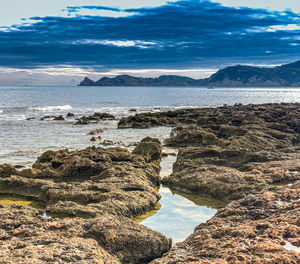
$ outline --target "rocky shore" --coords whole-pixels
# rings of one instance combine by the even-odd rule
[[[176,189],[209,196],[229,203],[225,208],[220,210],[217,215],[206,223],[197,227],[194,232],[186,241],[176,244],[161,260],[157,260],[152,263],[298,263],[300,259],[299,249],[300,231],[299,199],[300,195],[299,182],[292,185],[286,185],[300,180],[300,124],[299,120],[300,112],[300,104],[279,104],[247,105],[226,106],[214,108],[184,109],[160,113],[137,114],[120,120],[118,128],[147,128],[159,126],[174,126],[169,139],[165,140],[165,145],[179,148],[177,160],[173,166],[173,173],[163,179],[164,183]],[[298,249],[298,253],[283,246],[288,243]],[[280,189],[274,186],[279,184],[284,186]]]
[[[28,264],[41,263],[82,263],[86,264],[95,263],[103,264],[132,263],[147,263],[169,249],[170,245],[170,241],[161,234],[143,226],[138,224],[126,217],[107,215],[97,215],[97,217],[88,219],[80,218],[72,218],[54,219],[50,221],[42,217],[42,210],[39,210],[25,206],[9,205],[0,203],[0,262],[3,263],[19,264],[24,263]]]
[[[1,204],[0,227],[1,236],[0,249],[0,263],[22,263],[22,259],[27,258],[29,263],[146,263],[160,256],[170,248],[172,241],[159,233],[135,223],[130,219],[155,208],[160,196],[154,188],[160,184],[159,167],[146,162],[142,156],[132,154],[125,149],[117,148],[100,148],[93,147],[82,150],[76,151],[61,150],[57,151],[48,151],[39,157],[31,169],[18,170],[9,164],[0,165],[0,193],[37,198],[44,206],[47,213],[55,218],[50,222],[42,217],[43,211],[25,207]]]
[[[230,203],[224,208],[219,210],[215,217],[204,224],[199,225],[191,236],[182,243],[177,243],[163,258],[153,261],[152,264],[179,263],[195,263],[199,264],[216,263],[265,263],[269,264],[277,263],[296,264],[300,262],[300,253],[294,250],[300,247],[300,229],[299,225],[300,213],[300,182],[293,184],[284,188],[272,191],[266,191],[258,195],[250,194],[244,198]]]
[[[173,128],[169,138],[165,140],[164,145],[180,149],[171,175],[160,180],[158,162],[162,157],[162,145],[159,140],[147,137],[140,142],[131,153],[123,148],[108,148],[92,147],[75,151],[63,150],[46,152],[39,157],[30,169],[17,170],[14,166],[7,164],[0,165],[0,194],[20,195],[37,199],[45,209],[36,209],[24,206],[0,204],[0,263],[91,263],[288,263],[299,263],[300,257],[300,104],[291,104],[238,105],[212,108],[181,109],[174,111],[138,114],[120,119],[118,129],[168,126]],[[190,237],[171,248],[171,240],[159,233],[136,223],[131,219],[154,209],[161,198],[156,189],[161,182],[175,189],[208,196],[227,203],[212,219],[198,226]],[[80,118],[82,123],[96,122],[113,117],[102,114]],[[90,135],[97,136],[102,130],[93,130]],[[53,219],[42,217],[45,210]]]
[[[160,125],[176,126],[172,131],[170,137],[164,142],[168,146],[180,148],[176,161],[173,167],[173,173],[162,181],[173,188],[207,195],[226,202],[243,198],[249,194],[258,193],[275,183],[295,181],[300,179],[300,104],[266,104],[264,105],[239,105],[214,108],[184,109],[171,112],[139,114],[121,119],[119,123],[119,128],[130,127],[150,127]]]

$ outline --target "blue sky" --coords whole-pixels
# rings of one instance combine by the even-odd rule
[[[181,1],[145,0],[108,0],[10,0],[1,5],[0,12],[0,85],[21,85],[28,84],[41,85],[72,84],[87,76],[97,79],[104,75],[111,76],[118,74],[131,74],[137,76],[158,76],[162,74],[176,74],[200,78],[208,76],[221,67],[236,64],[246,64],[268,66],[291,62],[300,59],[300,4],[298,0],[216,0],[212,1],[198,0]]]

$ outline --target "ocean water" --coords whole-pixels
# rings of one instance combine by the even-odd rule
[[[117,129],[117,121],[104,121],[98,124],[84,125],[74,125],[75,119],[71,118],[61,121],[39,120],[46,115],[66,115],[69,111],[78,117],[96,112],[105,112],[113,114],[118,118],[143,112],[153,112],[192,107],[220,106],[224,104],[231,105],[238,103],[247,104],[293,102],[300,102],[300,88],[221,88],[211,89],[191,87],[0,87],[0,163],[10,163],[30,167],[39,155],[48,150],[55,150],[63,148],[80,149],[93,145],[104,146],[101,142],[90,142],[91,136],[86,133],[97,128],[102,128],[104,132],[100,134],[103,140],[110,140],[114,142],[114,146],[124,146],[131,150],[133,149],[133,143],[139,142],[143,137],[150,136],[158,138],[162,141],[169,136],[171,128],[165,127],[146,129]],[[144,219],[141,223],[170,237],[176,242],[184,240],[188,235],[192,233],[195,226],[210,219],[217,211],[219,204],[213,201],[183,193],[177,192],[166,187],[161,187],[159,191],[162,196],[160,209],[151,216]],[[164,177],[172,172],[172,165],[177,157],[170,156],[162,162],[161,176]],[[178,152],[174,149],[165,149],[166,152]],[[136,108],[136,112],[128,111],[132,108]],[[36,118],[30,121],[26,118]]]
[[[253,103],[288,102],[300,102],[300,89],[294,88],[221,88],[211,89],[192,87],[76,87],[0,87],[0,163],[19,163],[32,161],[43,152],[48,149],[69,148],[73,149],[82,148],[92,144],[87,132],[95,128],[104,128],[105,132],[101,135],[103,139],[113,140],[114,142],[121,141],[127,144],[135,142],[148,135],[166,138],[170,132],[170,128],[156,128],[149,130],[116,130],[117,121],[107,121],[97,125],[81,126],[73,126],[74,119],[69,119],[65,121],[42,121],[38,119],[45,115],[64,115],[70,112],[80,115],[91,114],[96,111],[111,113],[119,118],[136,113],[128,111],[132,108],[136,108],[137,112],[160,111],[189,107],[219,106],[225,104],[232,105],[236,103],[248,104]],[[25,120],[34,116],[35,120]]]

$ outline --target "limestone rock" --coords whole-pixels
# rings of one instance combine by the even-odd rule
[[[99,128],[100,129],[95,129],[89,132],[88,135],[96,135],[104,132],[103,129]]]
[[[138,264],[153,260],[154,258],[161,257],[170,247],[170,240],[159,233],[138,224],[127,218],[107,215],[102,215],[92,219],[73,218],[55,219],[47,219],[42,217],[42,211],[25,206],[9,205],[0,203],[0,263],[84,263],[88,264],[93,263],[113,264],[124,263]]]
[[[132,153],[136,155],[142,156],[148,162],[160,160],[162,156],[162,146],[161,142],[157,139],[156,139],[150,137],[146,137],[136,146]]]
[[[146,211],[154,209],[160,197],[155,188],[160,182],[159,171],[154,165],[145,163],[143,159],[135,155],[130,154],[126,149],[116,148],[110,148],[106,149],[93,147],[71,152],[67,150],[53,151],[48,151],[41,155],[34,164],[32,169],[27,169],[19,171],[8,165],[1,165],[2,172],[0,180],[0,193],[8,193],[26,196],[35,197],[44,203],[48,212],[62,215],[90,217],[106,213],[125,216],[132,217],[145,213]]]

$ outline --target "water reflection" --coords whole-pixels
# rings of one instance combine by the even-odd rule
[[[223,202],[200,195],[196,195],[175,190],[161,185],[159,191],[159,192],[162,197],[159,204],[159,207],[141,216],[134,219],[136,221],[173,239],[173,243],[179,242],[184,240],[193,232],[195,227],[201,223],[205,222],[214,216],[219,208],[226,206]],[[163,178],[171,173],[173,164],[176,160],[176,155],[170,155],[161,161],[161,177]],[[176,153],[177,151],[173,149],[166,149],[165,147],[164,152],[169,153]]]
[[[151,211],[146,214],[135,219],[137,221],[144,225],[165,235],[172,238],[174,243],[182,241],[188,237],[193,232],[195,227],[201,223],[205,222],[214,216],[218,208],[224,207],[224,203],[216,200],[205,197],[174,191],[167,187],[161,186],[159,192],[163,198],[160,201],[160,209]]]

